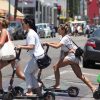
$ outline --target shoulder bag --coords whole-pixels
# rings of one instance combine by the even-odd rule
[[[72,41],[77,47],[76,51],[75,52],[75,56],[77,57],[81,57],[83,55],[84,51],[81,47],[79,47],[72,39]]]
[[[75,51],[75,56],[79,58],[83,55],[84,51],[81,47],[79,47],[70,37],[70,39],[77,47],[77,49]],[[67,45],[66,47],[69,49]]]
[[[47,68],[51,63],[51,59],[48,55],[47,53],[49,48],[48,44],[47,46],[45,54],[44,52],[44,57],[39,59],[36,59],[37,63],[39,68],[42,69]],[[33,54],[33,56],[34,56],[34,55]],[[35,58],[36,58],[36,57],[35,56]]]
[[[14,45],[10,39],[8,32],[7,31],[8,41],[4,43],[4,44],[0,49],[0,60],[11,60],[15,59],[16,55],[16,53],[14,49]]]

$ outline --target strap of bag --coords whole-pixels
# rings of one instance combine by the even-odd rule
[[[11,41],[8,31],[5,32],[7,32],[8,40],[9,41]]]
[[[79,47],[74,41],[70,38],[73,43],[78,47]]]
[[[49,49],[49,45],[45,45],[47,46],[46,50],[44,54],[47,54]],[[33,57],[36,59],[35,55],[33,53]]]
[[[46,54],[47,54],[49,49],[49,45],[45,45],[47,46],[45,53]]]
[[[69,39],[78,47],[79,47],[70,37]],[[70,51],[70,49],[66,44],[66,46]]]

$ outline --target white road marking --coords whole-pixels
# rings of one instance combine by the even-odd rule
[[[60,75],[66,74],[64,73],[69,73],[74,72],[70,70],[68,71],[62,71],[61,70]],[[83,74],[95,77],[97,77],[97,75],[95,74],[83,73]],[[46,79],[50,79],[54,78],[54,75],[51,75],[45,78]]]
[[[62,71],[61,70],[60,75],[62,75],[66,73],[71,72],[73,71]],[[51,75],[45,78],[46,79],[50,79],[54,78],[54,75]]]
[[[42,80],[55,80],[54,75],[51,75],[47,77]],[[61,70],[60,75],[62,75],[66,73],[72,73],[74,72],[70,70],[68,71],[62,71]],[[83,74],[95,77],[97,77],[97,75],[95,74],[83,73]],[[84,83],[76,83],[78,82],[75,83],[73,84],[85,85]],[[68,83],[72,83],[74,82],[66,82]]]

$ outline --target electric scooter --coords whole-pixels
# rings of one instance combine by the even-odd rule
[[[13,70],[12,77],[11,77],[8,89],[8,91],[3,93],[0,97],[0,99],[5,100],[21,99],[25,99],[38,100],[55,100],[55,95],[51,92],[46,92],[41,96],[34,95],[32,96],[25,96],[24,93],[24,89],[22,87],[18,86],[13,87],[14,78],[16,71],[16,66],[20,59],[20,57],[21,49],[19,49],[15,48],[16,54],[16,58],[15,62],[16,62],[14,67]]]
[[[97,82],[99,83],[97,90],[93,93],[93,97],[96,99],[100,99],[100,73],[97,78]]]
[[[38,80],[42,85],[44,91],[46,91],[45,96],[47,96],[49,94],[55,95],[56,97],[56,92],[67,93],[69,93],[67,94],[71,97],[77,97],[79,93],[79,89],[77,87],[71,86],[67,89],[63,90],[64,89],[57,89],[51,88],[47,88],[41,80],[40,75],[41,77],[42,72],[42,69],[41,68],[38,74]]]

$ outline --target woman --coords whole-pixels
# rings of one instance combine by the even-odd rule
[[[79,60],[80,60],[79,58],[75,57],[75,51],[77,47],[74,45],[70,37],[67,35],[68,31],[68,25],[60,25],[58,29],[58,32],[62,37],[61,41],[57,43],[54,42],[50,43],[49,42],[43,43],[50,46],[54,48],[60,48],[61,46],[61,53],[59,61],[54,65],[54,70],[55,78],[56,82],[55,80],[55,86],[54,84],[53,88],[60,88],[60,75],[59,68],[64,67],[68,65],[71,65],[72,68],[77,77],[83,81],[91,90],[93,93],[96,89],[95,86],[93,86],[91,82],[82,74],[79,64]]]
[[[41,95],[41,93],[38,83],[37,79],[35,78],[35,74],[38,70],[38,66],[36,60],[37,59],[44,57],[44,51],[41,45],[38,34],[34,31],[36,31],[35,23],[34,19],[30,17],[26,17],[23,21],[23,25],[24,29],[29,33],[27,33],[26,44],[24,45],[18,45],[17,48],[26,49],[29,53],[31,57],[31,58],[26,65],[25,70],[24,68],[25,79],[27,87],[28,91],[27,89],[26,95],[29,96],[33,95],[32,89],[33,90],[34,88],[36,92],[37,90],[37,94],[40,95]]]
[[[5,42],[6,43],[8,40],[8,34],[10,38],[10,35],[8,31],[7,30],[9,23],[9,21],[4,19],[1,24],[1,28],[0,39],[0,47],[1,49]],[[14,60],[8,61],[6,61],[0,60],[0,93],[2,94],[3,93],[2,80],[2,76],[1,69],[8,65],[9,64],[11,64],[12,68],[13,67],[15,63],[15,58]],[[17,71],[16,72],[21,79],[22,77],[23,79],[24,75],[20,70],[20,72],[19,74],[19,70]],[[19,68],[19,66],[17,65],[18,70]]]

